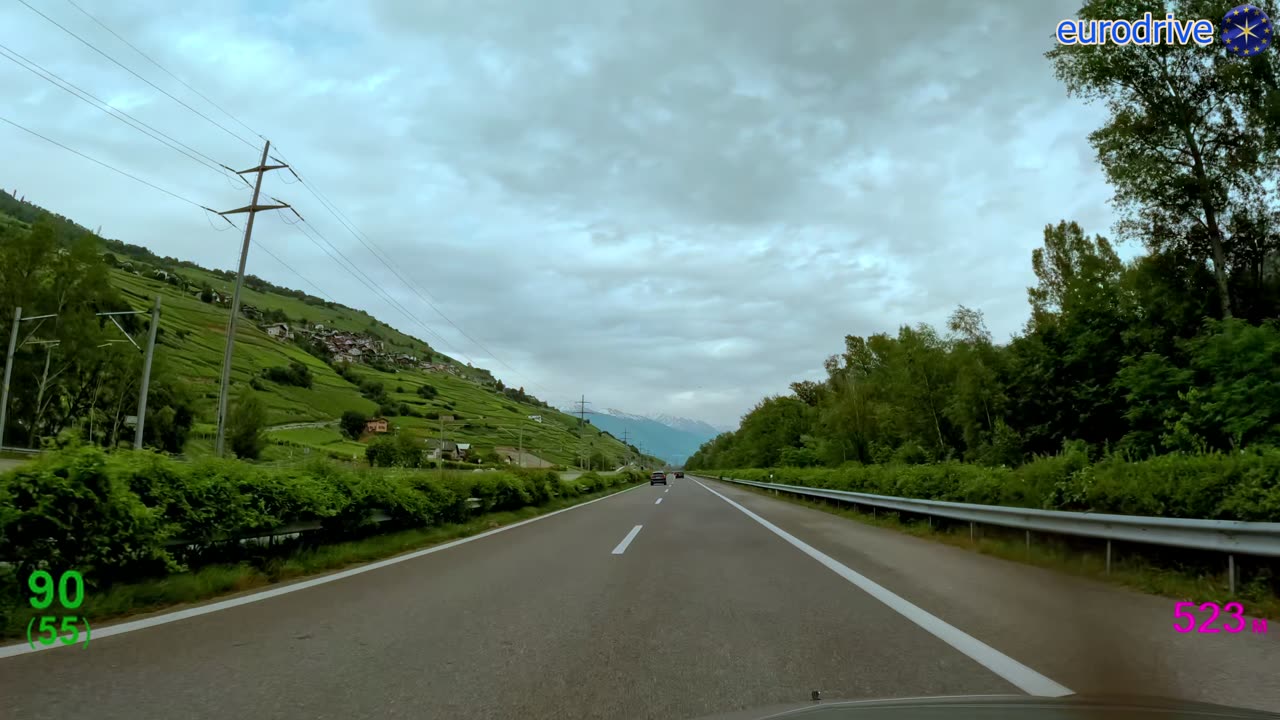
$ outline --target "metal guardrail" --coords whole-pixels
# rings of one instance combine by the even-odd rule
[[[24,448],[4,446],[0,448],[0,454],[8,453],[12,454],[29,455],[40,455],[43,451],[37,448]]]
[[[1036,532],[1096,538],[1107,540],[1107,570],[1111,564],[1111,541],[1118,541],[1167,546],[1227,553],[1231,591],[1235,589],[1235,554],[1271,557],[1280,557],[1280,523],[1171,518],[1047,510],[907,498],[812,487],[725,478],[719,478],[727,482],[792,494],[969,522],[978,523],[1025,530]]]

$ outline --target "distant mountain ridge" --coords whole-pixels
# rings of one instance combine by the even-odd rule
[[[647,454],[653,454],[675,465],[680,465],[704,443],[722,432],[714,426],[703,421],[663,414],[652,416],[639,415],[614,408],[610,408],[591,416],[591,422],[600,429],[641,448]]]
[[[673,428],[687,432],[713,437],[728,430],[704,421],[665,414],[650,416],[651,419]]]

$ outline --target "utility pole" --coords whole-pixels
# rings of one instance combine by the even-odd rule
[[[585,395],[581,395],[581,400],[577,402],[580,420],[579,427],[578,440],[579,468],[584,469],[588,461],[583,452],[585,425],[585,416],[589,411],[585,408],[590,403],[585,400]]]
[[[155,342],[158,330],[161,296],[156,294],[151,314],[151,320],[147,350],[143,351],[115,317],[125,315],[146,315],[147,311],[117,311],[96,313],[96,317],[105,317],[113,323],[129,343],[144,354],[144,363],[140,386],[138,406],[138,415],[134,416],[135,433],[134,446],[135,451],[142,448],[146,407],[149,390],[149,385]],[[120,341],[108,341],[109,344]]]
[[[22,311],[22,307],[15,307],[13,323],[7,349],[6,361],[4,369],[2,389],[0,389],[0,448],[3,448],[3,439],[7,416],[7,407],[12,369]]]
[[[286,204],[258,205],[264,172],[288,167],[283,164],[267,166],[270,141],[265,141],[259,166],[236,173],[240,175],[253,173],[257,175],[250,205],[218,214],[224,217],[231,214],[248,213],[245,232],[239,260],[237,279],[234,287],[230,318],[227,327],[227,334],[220,385],[215,452],[220,458],[224,453],[228,397],[233,350],[241,293],[244,280],[247,258],[255,216],[258,211],[290,207]]]
[[[150,378],[161,307],[161,296],[157,293],[154,303],[148,337],[148,343],[144,358],[144,364],[140,390],[135,431],[134,450],[142,449]]]
[[[519,450],[520,466],[522,469],[525,465],[523,454],[523,421],[519,425]]]
[[[12,372],[12,367],[17,349],[26,345],[42,324],[45,319],[56,318],[57,314],[51,314],[23,317],[21,307],[15,307],[14,314],[14,325],[12,329],[8,345],[2,386],[0,386],[0,447],[3,447],[3,438],[5,426],[7,419],[7,408]],[[20,344],[17,340],[18,333],[21,322],[41,321]],[[33,344],[43,344],[50,347],[58,345],[59,341],[40,341]],[[46,374],[48,365],[48,354],[46,360]]]

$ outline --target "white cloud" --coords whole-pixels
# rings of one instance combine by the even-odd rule
[[[1045,224],[1072,217],[1096,233],[1109,229],[1108,193],[1085,141],[1099,114],[1068,99],[1043,56],[1057,20],[1075,13],[1075,2],[985,4],[923,0],[875,7],[839,0],[740,0],[499,3],[418,0],[162,3],[152,0],[127,6],[102,0],[81,5],[267,138],[463,330],[520,372],[513,373],[439,317],[346,231],[304,187],[273,176],[267,191],[292,203],[381,286],[449,342],[446,348],[559,405],[584,393],[598,405],[732,422],[762,396],[821,373],[822,358],[841,349],[844,335],[894,331],[901,323],[940,322],[958,303],[983,308],[996,338],[1008,337],[1026,317],[1025,287],[1032,282],[1029,258]],[[0,127],[6,162],[0,184],[112,236],[208,265],[231,268],[237,252],[235,233],[216,233],[201,212],[4,125]],[[256,137],[159,71],[68,4],[50,1],[41,10],[249,142],[249,146],[173,102],[17,3],[0,8],[6,45],[215,159],[239,169],[257,162]],[[212,208],[242,206],[246,194],[233,184],[7,62],[0,64],[0,81],[13,99],[4,116]],[[264,215],[255,237],[337,298],[437,344],[426,332],[370,293],[291,227]],[[304,285],[262,253],[251,271],[286,286]]]

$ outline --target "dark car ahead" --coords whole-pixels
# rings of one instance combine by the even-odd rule
[[[651,486],[659,483],[667,485],[667,477],[665,472],[661,471],[655,471],[651,473],[650,482]]]
[[[674,474],[675,478],[679,479],[684,477],[684,472],[678,470],[674,472]]]

